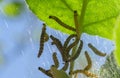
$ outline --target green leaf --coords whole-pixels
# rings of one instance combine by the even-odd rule
[[[116,48],[114,54],[118,64],[120,67],[120,15],[117,19],[116,24],[114,30],[114,35],[113,35],[115,40],[116,46]]]
[[[22,8],[22,4],[17,2],[11,2],[13,3],[9,3],[5,5],[3,9],[4,9],[4,13],[9,16],[16,16],[20,14]]]
[[[116,45],[116,49],[114,53],[118,63],[120,66],[120,35],[119,37],[120,31],[120,26],[115,24],[119,15],[120,9],[120,0],[34,0],[26,0],[27,3],[30,9],[39,19],[43,21],[48,25],[53,28],[69,34],[73,33],[75,32],[66,29],[62,27],[53,20],[48,18],[51,15],[57,16],[59,18],[65,23],[73,27],[75,27],[74,22],[74,10],[77,10],[79,17],[78,15],[80,25],[79,29],[82,34],[84,32],[93,35],[99,35],[99,36],[107,38],[112,40],[115,39]]]
[[[85,1],[89,1],[87,6],[85,14],[81,14],[84,15],[85,15],[83,22],[82,20],[83,25],[80,30],[82,31],[80,32],[85,32],[89,34],[96,35],[97,35],[111,39],[112,39],[114,25],[116,20],[117,15],[118,16],[120,8],[119,6],[120,0],[87,0]],[[48,18],[51,15],[57,16],[59,18],[65,23],[73,27],[74,27],[74,22],[73,11],[76,10],[77,10],[79,14],[79,18],[80,18],[83,1],[84,0],[34,0],[26,0],[27,3],[30,9],[40,20],[44,21],[48,25],[53,28],[61,31],[67,33],[75,33],[62,27],[53,20]]]
[[[50,71],[52,72],[53,78],[69,78],[69,77],[66,73],[65,71],[61,70],[57,70],[57,68],[55,67],[51,67],[51,70]]]
[[[100,73],[100,78],[119,78],[120,76],[120,68],[117,64],[115,58],[113,54],[113,51],[111,54],[107,56],[105,63],[105,64],[101,66]],[[113,72],[114,72],[114,73],[113,74]]]
[[[0,0],[0,4],[2,1],[4,0]]]

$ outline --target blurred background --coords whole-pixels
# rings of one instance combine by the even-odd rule
[[[48,70],[53,63],[52,57],[51,57],[53,52],[57,52],[57,55],[61,64],[60,67],[62,67],[62,62],[60,54],[56,47],[50,45],[51,40],[50,40],[46,43],[45,44],[45,49],[41,57],[39,58],[37,58],[37,54],[39,49],[39,43],[42,25],[43,22],[36,17],[29,9],[27,6],[27,5],[24,0],[0,0],[0,78],[49,78],[41,72],[38,69],[39,66],[44,68]],[[105,64],[106,58],[107,57],[101,57],[96,55],[89,49],[87,45],[88,43],[92,43],[97,48],[101,51],[107,53],[109,56],[114,49],[114,42],[111,41],[97,36],[91,36],[87,34],[83,33],[81,40],[83,40],[84,44],[84,46],[81,54],[79,58],[76,60],[75,69],[79,69],[85,67],[87,63],[84,55],[84,51],[86,50],[88,51],[93,62],[93,66],[91,70],[94,73],[98,73],[98,72],[103,64]],[[52,29],[48,27],[47,28],[47,33],[51,34],[58,38],[62,41],[64,42],[68,35]],[[80,74],[80,78],[84,78],[87,76],[81,75]]]

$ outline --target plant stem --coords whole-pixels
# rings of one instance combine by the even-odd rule
[[[79,24],[78,22],[75,22],[76,26],[76,32],[79,39],[79,41],[82,33],[82,31],[84,20],[85,14],[88,2],[88,0],[83,0],[83,3],[81,13],[79,20]],[[70,62],[70,72],[73,71],[74,67],[74,61]],[[72,50],[72,57],[75,53],[77,48],[77,44]],[[70,75],[70,78],[72,78],[72,75]],[[75,21],[76,21],[76,20],[75,19]]]
[[[89,1],[87,0],[83,0],[83,6],[82,4],[81,14],[79,20],[79,25],[78,30],[80,31],[79,34],[79,38],[81,35],[83,26],[85,14],[87,7],[87,5]]]
[[[70,72],[73,71],[74,67],[74,61],[71,61],[70,64]],[[75,54],[77,46],[75,46],[72,50],[72,56]],[[70,75],[70,78],[72,78],[72,75]]]

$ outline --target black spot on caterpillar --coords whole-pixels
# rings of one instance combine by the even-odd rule
[[[53,60],[55,64],[54,64],[57,69],[59,66],[59,62],[57,56],[55,55],[57,55],[54,51],[52,58],[53,56]]]
[[[91,48],[96,55],[103,56],[103,57],[106,56],[106,53],[103,53],[98,50],[90,43],[89,42],[88,47]]]
[[[89,70],[92,66],[92,62],[90,57],[87,51],[85,51],[85,54],[88,64],[84,69],[85,70]]]
[[[54,20],[59,24],[65,28],[69,30],[71,30],[75,32],[76,30],[76,29],[62,22],[58,17],[54,16],[49,16],[49,18]]]
[[[74,55],[69,59],[65,62],[74,61],[77,57],[78,59],[79,54],[80,55],[83,45],[83,41],[81,39],[81,42],[75,55]]]
[[[38,71],[39,70],[50,77],[52,77],[52,76],[49,72],[49,70],[46,71],[46,70],[41,67],[38,67]]]
[[[40,57],[43,51],[44,47],[44,44],[47,40],[48,42],[49,37],[47,33],[46,32],[46,26],[47,25],[43,24],[42,33],[41,32],[40,42],[40,46],[39,50],[38,57]]]
[[[50,38],[53,40],[52,45],[55,44],[58,49],[60,52],[62,56],[63,62],[65,60],[65,56],[66,56],[64,52],[64,49],[61,42],[60,41],[60,40],[51,35]]]

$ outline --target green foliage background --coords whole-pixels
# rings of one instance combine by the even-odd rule
[[[21,3],[19,2],[14,2],[6,4],[3,8],[5,14],[9,16],[16,16],[20,14],[22,9],[23,8]]]

